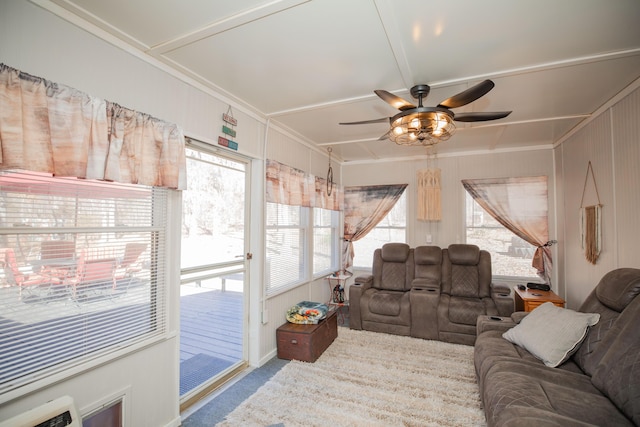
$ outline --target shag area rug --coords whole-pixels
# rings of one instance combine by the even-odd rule
[[[485,418],[480,401],[473,363],[473,347],[365,331],[356,331],[341,327],[337,339],[315,363],[291,361],[216,426],[222,427],[237,426],[385,426],[486,426]]]

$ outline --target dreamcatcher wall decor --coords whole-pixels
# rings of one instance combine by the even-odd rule
[[[589,161],[586,174],[582,196],[580,210],[580,230],[582,249],[584,250],[585,256],[588,262],[595,265],[599,256],[601,251],[602,231],[601,227],[602,207],[599,196],[591,162]],[[589,175],[591,175],[598,203],[596,205],[584,206],[584,198]]]

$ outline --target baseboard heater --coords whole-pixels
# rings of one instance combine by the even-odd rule
[[[0,422],[0,427],[82,427],[82,422],[75,407],[73,399],[69,396],[63,396],[20,414],[8,420]]]

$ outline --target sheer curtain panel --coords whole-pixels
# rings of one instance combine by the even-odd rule
[[[546,282],[550,283],[552,264],[548,227],[548,192],[546,175],[536,177],[526,177],[461,180],[465,189],[482,208],[505,227],[527,242],[537,247],[532,262],[532,266],[537,269],[539,275],[544,278]]]
[[[359,240],[372,230],[388,213],[393,207],[402,195],[408,184],[399,184],[395,185],[360,186],[352,187],[346,187],[344,190],[344,239],[346,243],[343,249],[343,269],[347,269],[353,265],[354,251],[353,246],[353,242]]]

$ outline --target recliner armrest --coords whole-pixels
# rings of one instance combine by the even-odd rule
[[[349,288],[349,303],[350,327],[351,329],[362,330],[361,308],[360,303],[361,298],[367,289],[372,288],[373,282],[373,275],[364,275],[356,277],[353,284]]]
[[[373,283],[373,275],[369,274],[370,275],[361,275],[356,277],[352,286],[359,286],[363,288],[363,290],[371,287]]]
[[[506,294],[507,296],[511,295],[511,289],[507,286],[499,284],[493,284],[492,282],[491,287],[491,291],[492,295],[495,294]]]
[[[519,324],[523,318],[527,316],[530,313],[528,312],[523,311],[519,311],[517,312],[513,312],[510,317],[511,317],[511,319],[514,323]]]
[[[491,284],[491,297],[493,300],[500,316],[508,317],[514,312],[515,308],[514,298],[511,293],[511,289],[507,286]]]
[[[501,332],[505,332],[510,329],[516,326],[516,324],[513,320],[508,317],[482,315],[478,316],[476,326],[476,336],[479,336],[481,333],[492,330],[496,330]]]

